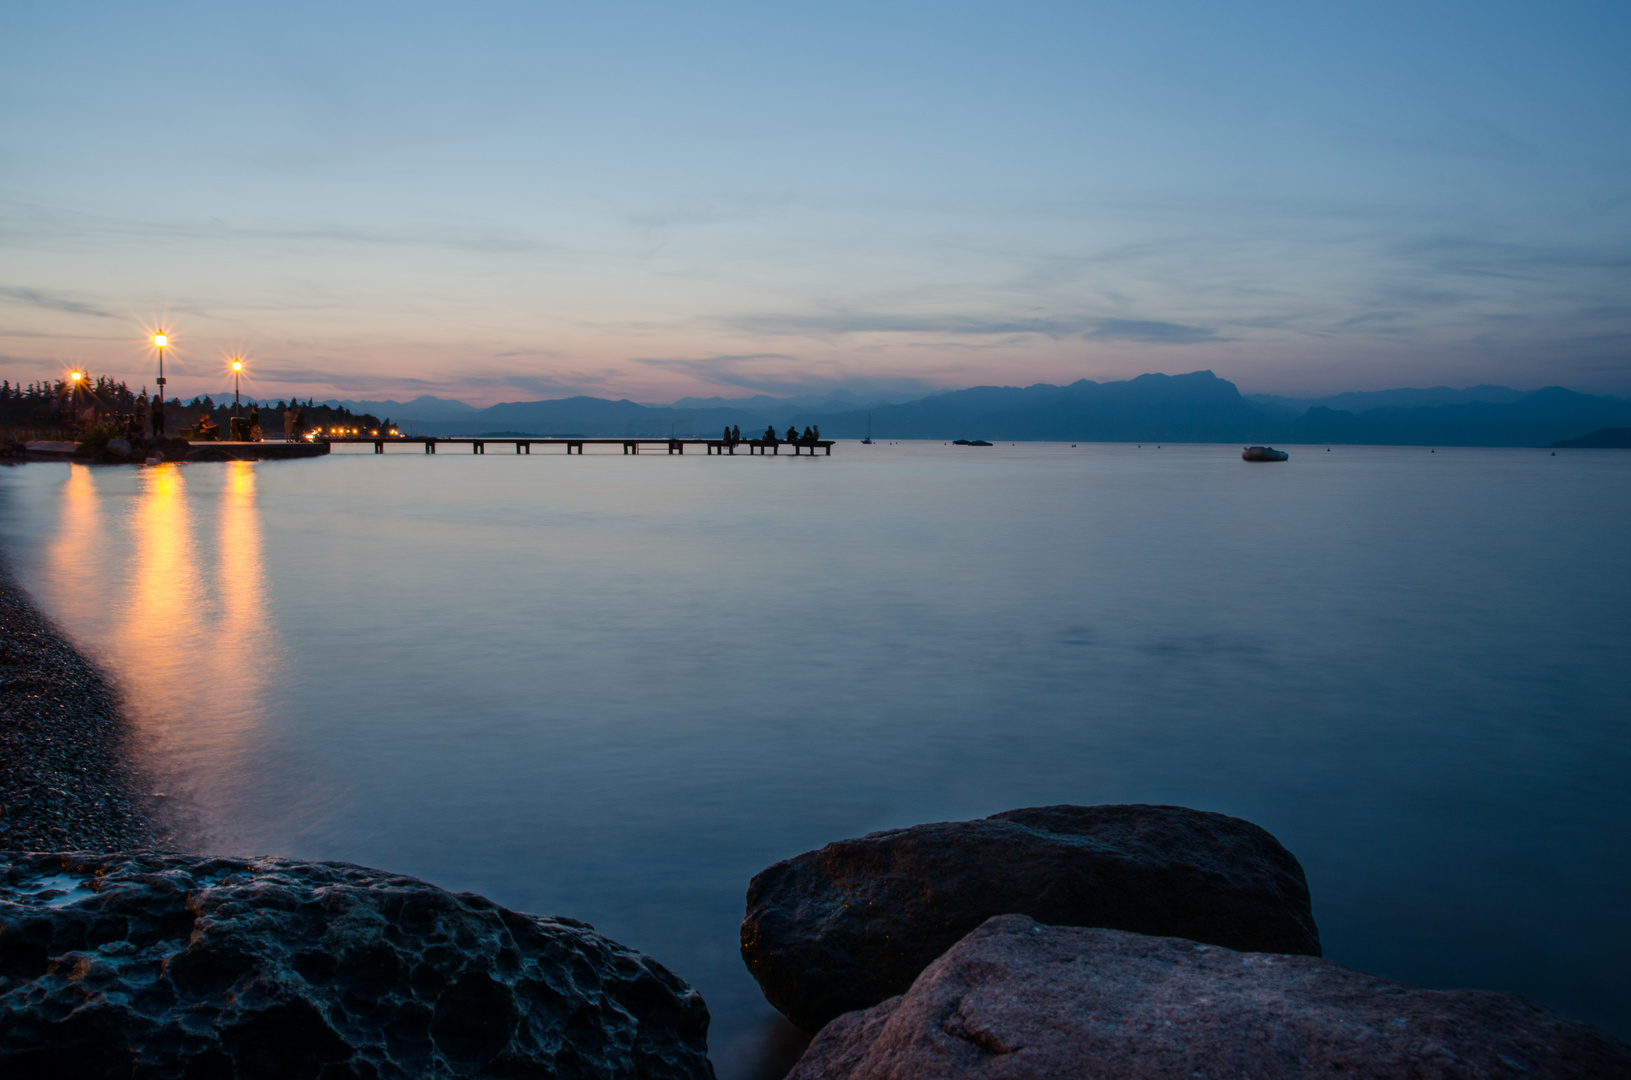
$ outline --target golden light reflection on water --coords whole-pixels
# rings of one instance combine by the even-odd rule
[[[137,708],[147,714],[172,715],[185,710],[187,686],[197,680],[203,642],[207,635],[200,568],[184,469],[173,464],[143,470],[139,475],[139,490],[129,517],[131,554],[127,593],[120,605],[119,652],[127,654],[128,662],[120,665]]]
[[[222,470],[166,464],[129,473],[75,465],[63,490],[61,527],[50,548],[48,589],[52,609],[67,630],[115,671],[141,750],[160,783],[189,801],[183,819],[220,820],[220,801],[231,797],[231,777],[250,767],[264,740],[266,696],[284,660],[269,602],[254,462],[228,462]],[[108,513],[109,495],[122,496],[125,513]],[[220,476],[218,493],[204,485]]]
[[[266,642],[272,628],[266,616],[267,593],[262,548],[262,531],[257,497],[255,464],[237,460],[226,464],[226,485],[223,493],[218,553],[221,611],[221,635],[225,653],[238,658],[251,683],[243,686],[245,693],[266,686],[264,664],[247,662]]]
[[[57,617],[71,624],[85,625],[94,622],[102,605],[95,591],[94,557],[101,544],[101,509],[91,467],[75,463],[70,465],[69,479],[63,487],[60,526],[48,553],[49,576],[47,586],[57,600]]]

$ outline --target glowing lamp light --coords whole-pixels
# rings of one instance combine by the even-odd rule
[[[167,346],[168,339],[166,334],[161,332],[153,335],[153,342],[155,346],[161,349]]]
[[[232,363],[232,370],[235,372],[241,372],[243,366],[241,361],[235,359]]]
[[[84,373],[78,370],[71,372],[71,380],[76,383],[80,381],[84,378]]]

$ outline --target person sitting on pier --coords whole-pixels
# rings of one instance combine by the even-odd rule
[[[775,443],[778,439],[773,424],[767,427],[762,440],[769,443]]]
[[[813,432],[814,441],[820,442],[820,436],[819,425],[815,425]]]
[[[209,413],[204,413],[197,424],[197,437],[201,440],[213,441],[218,439],[219,433],[218,426]]]
[[[742,443],[742,438],[739,425],[734,425],[731,429],[731,436],[730,440],[733,445]]]
[[[814,436],[811,428],[807,426],[804,431],[801,440],[802,443],[807,444],[811,444],[814,440]]]
[[[262,441],[263,436],[261,427],[260,412],[257,404],[252,404],[249,414],[247,426],[247,436],[249,441],[256,442]]]
[[[791,443],[797,443],[799,436],[796,427],[791,424],[786,433],[786,442]]]
[[[728,446],[731,442],[731,431],[729,426],[727,426],[723,429],[722,442]]]

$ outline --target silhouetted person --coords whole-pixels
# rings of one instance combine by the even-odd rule
[[[818,424],[814,428],[814,439],[818,441],[820,440],[820,434]]]
[[[812,430],[808,425],[803,433],[802,441],[807,444],[813,441],[814,437]]]
[[[763,437],[764,441],[773,443],[777,441],[777,436],[773,426],[769,426],[768,425]]]
[[[162,394],[157,394],[153,397],[150,414],[152,433],[155,438],[160,438],[164,436],[165,423],[164,406]]]
[[[786,441],[790,443],[798,442],[798,433],[795,426],[790,425],[790,426],[786,434]]]
[[[723,429],[722,442],[728,445],[731,443],[731,430],[729,426],[727,426]]]
[[[248,419],[248,437],[250,441],[259,442],[262,438],[260,415],[258,404],[252,404]]]
[[[732,431],[731,441],[734,443],[740,443],[742,438],[739,426],[737,425],[732,427],[731,431]]]
[[[198,422],[198,439],[203,440],[214,441],[218,439],[219,433],[218,426],[209,414],[205,413]]]

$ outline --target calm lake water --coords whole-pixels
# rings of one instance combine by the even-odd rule
[[[324,460],[126,468],[35,464],[0,471],[0,539],[22,582],[127,693],[150,766],[209,849],[367,863],[483,894],[522,911],[569,914],[661,959],[704,992],[714,1017],[712,1052],[724,1080],[770,1074],[784,1033],[738,959],[737,935],[748,878],[775,859],[877,829],[1052,803],[1171,802],[1247,817],[1274,832],[1305,865],[1328,957],[1410,983],[1515,990],[1631,1037],[1631,452],[1295,447],[1286,465],[1245,465],[1234,447],[1028,444],[985,448],[841,443],[831,458],[541,456],[338,453]]]

